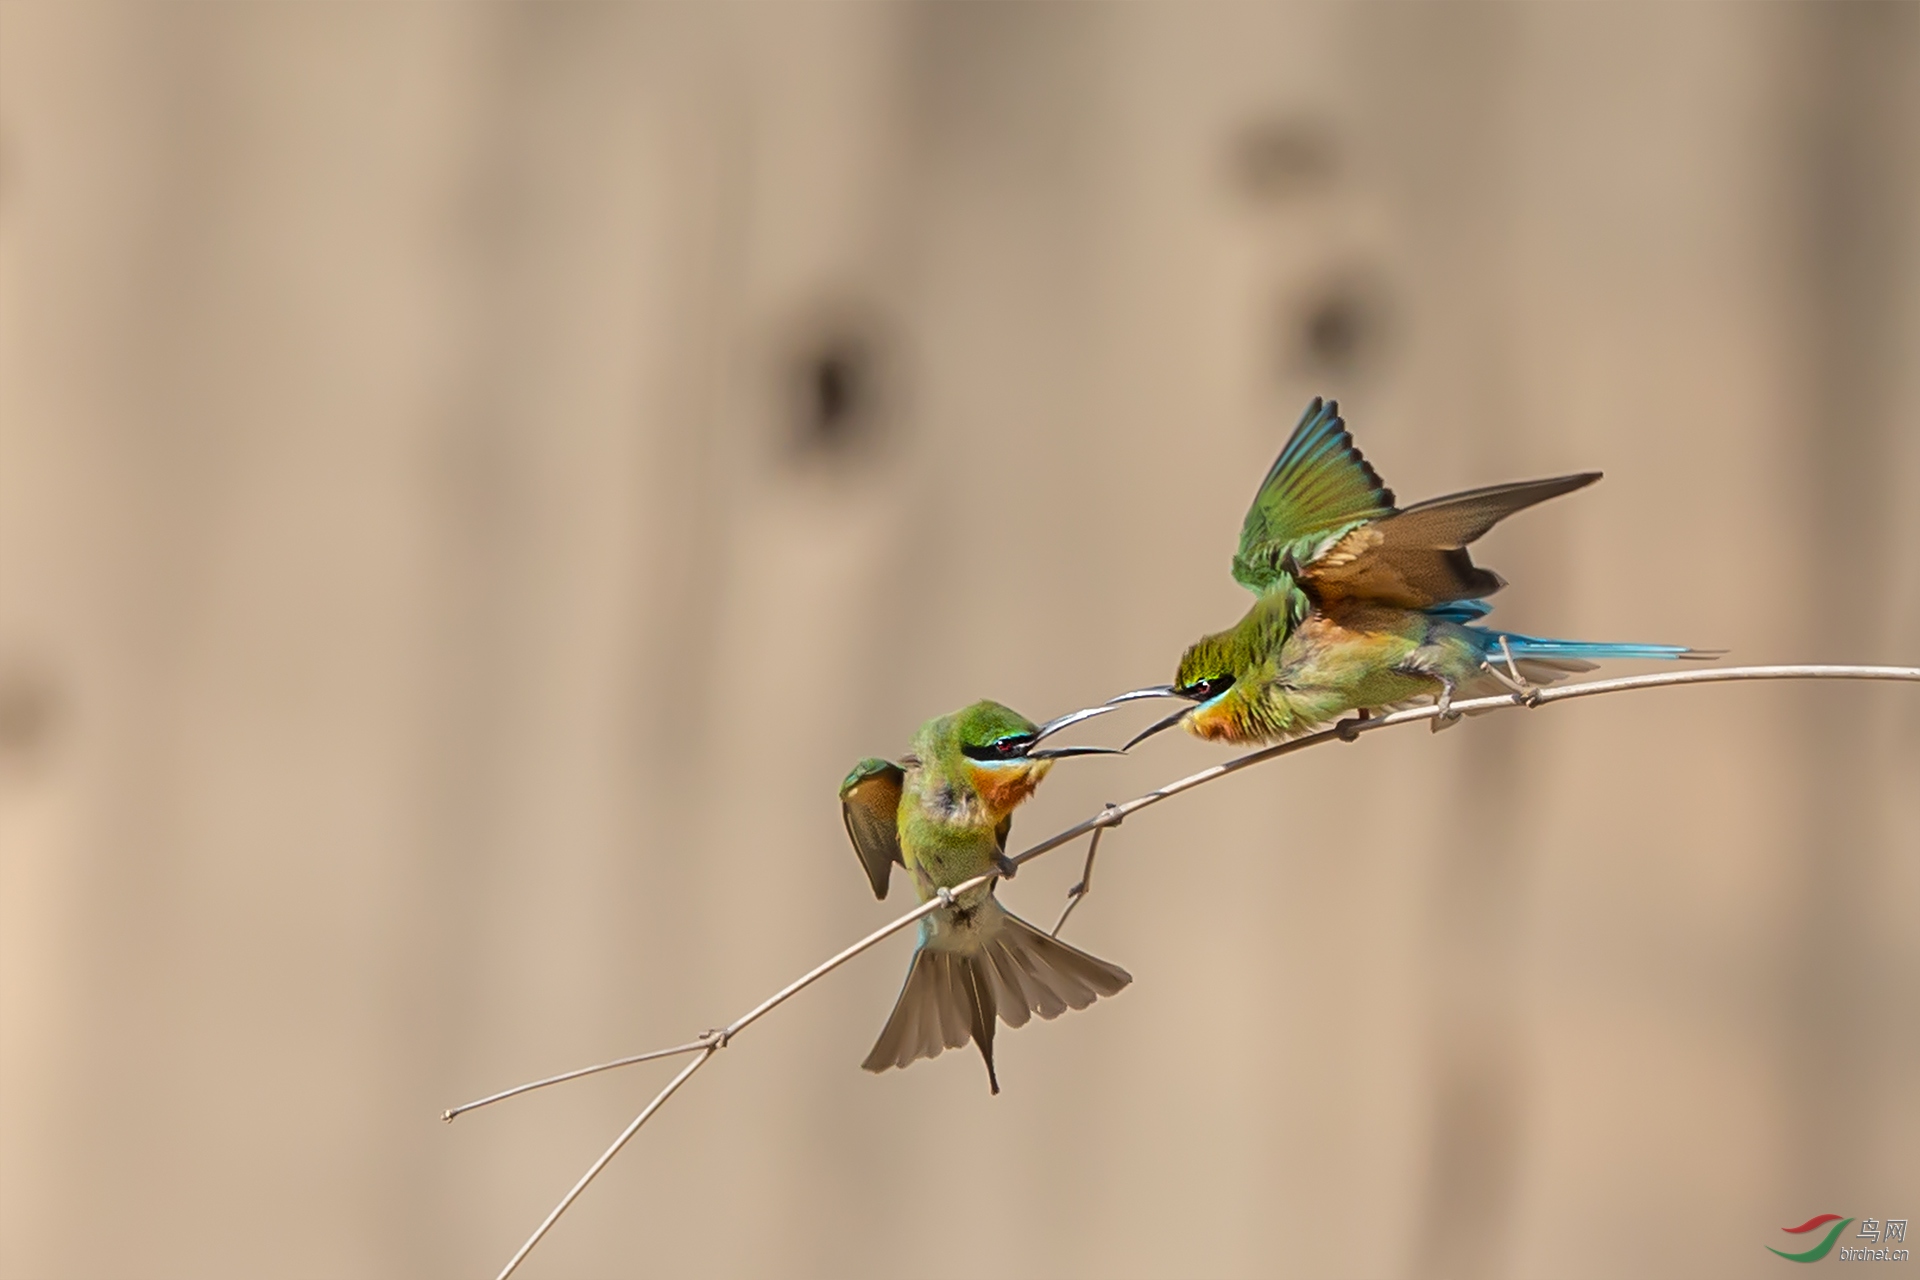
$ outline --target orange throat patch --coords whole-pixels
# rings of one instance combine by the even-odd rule
[[[974,765],[969,767],[970,781],[994,820],[1004,817],[1031,795],[1051,765],[1051,761],[1041,760],[1023,765]]]
[[[1229,697],[1222,697],[1220,701],[1194,711],[1180,726],[1203,740],[1238,743],[1252,740],[1235,714]]]

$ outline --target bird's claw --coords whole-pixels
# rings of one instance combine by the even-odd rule
[[[956,901],[950,889],[943,886],[935,888],[935,897],[941,904],[943,908],[951,910],[955,907]]]
[[[1010,880],[1016,875],[1018,868],[1018,863],[1009,858],[1003,853],[996,853],[994,860],[995,869],[1002,878]]]
[[[1436,699],[1437,714],[1430,723],[1430,731],[1436,733],[1450,726],[1460,718],[1462,713],[1452,710],[1452,702],[1455,687],[1451,681],[1442,684],[1441,692]]]
[[[1334,727],[1335,734],[1342,741],[1351,743],[1357,741],[1360,733],[1360,726],[1370,719],[1368,710],[1360,709],[1354,717],[1341,720]]]
[[[1527,680],[1518,668],[1506,636],[1502,635],[1500,639],[1501,656],[1505,666],[1505,672],[1489,658],[1483,660],[1482,668],[1495,679],[1520,696],[1521,704],[1532,709],[1542,703],[1540,688]]]

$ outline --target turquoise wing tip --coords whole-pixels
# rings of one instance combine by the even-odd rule
[[[839,790],[843,798],[862,783],[882,775],[899,772],[898,766],[889,761],[878,758],[866,758],[857,763],[843,781]]]

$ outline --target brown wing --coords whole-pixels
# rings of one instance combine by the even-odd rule
[[[898,815],[905,775],[900,767],[884,760],[868,759],[856,766],[840,789],[845,827],[877,898],[887,897],[891,864],[903,861],[898,838]]]
[[[1301,585],[1315,598],[1361,599],[1408,608],[1422,608],[1452,601],[1482,598],[1505,584],[1497,574],[1474,565],[1465,548],[1506,517],[1529,506],[1586,486],[1601,478],[1599,472],[1481,488],[1428,501],[1356,529],[1339,539],[1301,570]]]

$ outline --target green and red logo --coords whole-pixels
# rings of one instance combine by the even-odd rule
[[[1768,1246],[1771,1252],[1786,1260],[1798,1263],[1817,1263],[1833,1254],[1838,1243],[1837,1260],[1845,1262],[1907,1262],[1911,1258],[1909,1249],[1890,1247],[1905,1244],[1909,1222],[1907,1218],[1881,1220],[1875,1216],[1847,1217],[1832,1213],[1824,1213],[1811,1218],[1798,1226],[1782,1228],[1784,1232],[1814,1240],[1819,1232],[1818,1242],[1797,1253]],[[1838,1244],[1847,1227],[1858,1221],[1857,1240],[1866,1243],[1854,1245]]]
[[[1844,1218],[1837,1214],[1828,1213],[1818,1215],[1797,1226],[1782,1228],[1786,1233],[1800,1235],[1815,1232],[1829,1223],[1833,1224],[1822,1239],[1816,1244],[1802,1252],[1788,1252],[1769,1246],[1770,1251],[1787,1260],[1800,1263],[1812,1263],[1824,1259],[1832,1250],[1841,1234],[1854,1219],[1850,1217]]]

